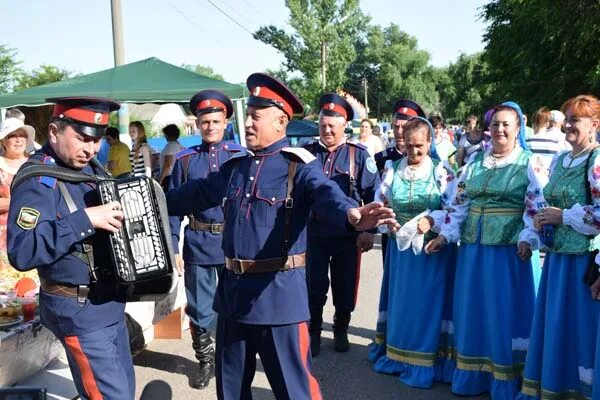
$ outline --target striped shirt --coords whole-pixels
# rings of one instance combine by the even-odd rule
[[[143,153],[142,148],[149,146],[146,144],[142,144],[137,152],[137,154],[133,149],[130,153],[129,159],[132,167],[132,176],[142,176],[146,175],[144,161]]]

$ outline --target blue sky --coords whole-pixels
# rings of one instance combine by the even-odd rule
[[[231,21],[206,0],[122,0],[125,58],[126,63],[154,56],[177,65],[184,63],[209,65],[229,82],[243,82],[248,75],[254,72],[277,68],[283,59],[276,50],[252,38],[248,32]],[[110,0],[0,0],[0,43],[16,49],[25,69],[32,69],[43,63],[55,65],[80,73],[89,73],[112,67],[113,62]],[[430,52],[434,66],[441,66],[455,60],[460,52],[472,53],[482,49],[481,37],[485,26],[477,17],[479,7],[485,4],[485,0],[464,0],[460,1],[430,0],[407,1],[397,0],[362,0],[361,9],[371,16],[373,23],[386,26],[393,22],[418,39],[419,47]],[[284,0],[211,0],[247,29],[253,32],[262,25],[287,26],[288,14]]]

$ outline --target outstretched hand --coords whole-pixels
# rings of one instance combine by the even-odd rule
[[[350,224],[358,230],[367,230],[375,228],[383,224],[387,224],[391,230],[395,231],[398,224],[395,218],[395,215],[391,208],[384,207],[383,203],[373,202],[358,208],[352,208],[348,210],[347,217]]]

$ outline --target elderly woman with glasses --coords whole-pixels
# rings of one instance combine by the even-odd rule
[[[523,116],[520,107],[515,102],[505,102],[494,109],[491,125],[491,147],[472,156],[462,172],[451,200],[448,217],[438,237],[428,244],[426,251],[437,252],[448,243],[460,241],[456,270],[453,315],[456,350],[456,367],[452,381],[452,392],[461,395],[476,395],[489,391],[493,400],[513,400],[520,386],[521,372],[525,359],[534,307],[534,285],[530,259],[537,235],[533,227],[533,220],[525,207],[528,192],[539,192],[540,188],[526,147]]]
[[[370,360],[374,362],[374,369],[378,372],[398,375],[401,382],[414,387],[430,388],[434,381],[451,381],[453,368],[451,335],[452,317],[452,297],[456,250],[454,246],[449,246],[439,253],[430,255],[421,252],[423,244],[436,237],[446,218],[445,207],[455,181],[453,171],[446,161],[440,161],[435,146],[434,129],[425,118],[415,117],[407,121],[403,131],[406,156],[399,160],[386,162],[383,182],[376,194],[378,200],[388,204],[395,212],[398,223],[403,226],[397,236],[388,242],[385,271],[386,279],[382,284],[381,301],[388,303],[386,316],[380,315],[376,343],[371,347]]]
[[[528,203],[534,217],[535,226],[540,233],[540,241],[546,249],[546,254],[539,293],[537,298],[530,343],[526,363],[522,390],[517,398],[521,400],[545,398],[568,399],[582,399],[591,397],[598,318],[600,304],[593,299],[599,299],[600,281],[592,282],[592,296],[583,278],[592,256],[591,250],[600,248],[596,235],[600,233],[600,152],[594,136],[600,125],[600,104],[595,96],[581,95],[566,101],[561,108],[565,115],[565,139],[572,146],[572,150],[558,153],[551,162],[549,180],[542,192],[532,193]]]

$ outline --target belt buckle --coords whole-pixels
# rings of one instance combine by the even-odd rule
[[[242,275],[245,273],[243,265],[243,260],[235,259],[233,259],[233,271],[235,275]]]
[[[77,288],[77,302],[81,305],[85,304],[85,302],[88,297],[90,289],[89,286],[85,285],[78,285]]]
[[[211,234],[217,235],[222,233],[222,224],[214,223],[215,224],[210,224],[210,230]]]
[[[285,199],[285,208],[289,209],[293,208],[294,203],[294,199],[290,197],[289,197]]]

